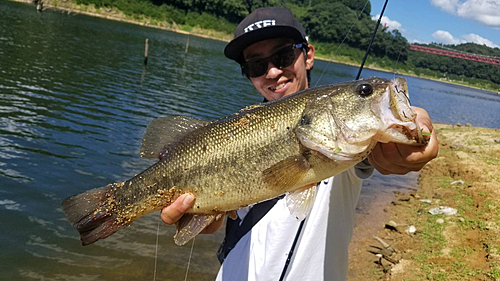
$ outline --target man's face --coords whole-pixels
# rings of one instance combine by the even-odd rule
[[[293,64],[285,68],[281,69],[269,62],[267,71],[264,75],[250,79],[256,89],[268,100],[274,100],[307,88],[308,87],[306,70],[311,69],[314,61],[314,48],[309,44],[310,49],[307,54],[307,58],[304,58],[304,53],[302,49],[296,49],[295,53],[297,57]],[[255,43],[246,48],[243,52],[245,62],[257,58],[265,58],[270,56],[283,47],[292,45],[293,41],[289,39],[277,38],[273,38]]]

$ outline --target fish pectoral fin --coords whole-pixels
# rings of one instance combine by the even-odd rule
[[[295,216],[298,221],[302,221],[310,212],[313,206],[315,200],[317,188],[315,184],[314,186],[303,189],[297,190],[286,195],[285,200],[286,200],[286,204],[289,210],[291,215]]]
[[[298,155],[289,157],[284,160],[279,162],[263,171],[263,180],[268,186],[271,190],[285,190],[297,184],[306,174],[310,170],[310,165],[306,158],[302,155]]]
[[[184,214],[179,220],[176,224],[177,231],[174,236],[174,240],[177,245],[181,246],[185,244],[197,235],[206,227],[222,214],[201,215],[191,214]]]
[[[167,116],[165,117],[160,117],[150,122],[143,136],[143,139],[140,150],[140,155],[145,158],[155,160],[161,159],[162,154],[169,144],[176,142],[182,138],[187,134],[210,123],[210,122],[189,117],[181,116]]]

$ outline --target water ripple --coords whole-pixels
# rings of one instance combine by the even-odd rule
[[[4,200],[0,200],[0,206],[4,207],[7,210],[22,211],[24,207],[21,204],[16,202],[12,200],[6,199],[2,199]]]

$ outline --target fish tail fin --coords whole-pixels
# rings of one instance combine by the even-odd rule
[[[113,183],[104,187],[92,189],[87,191],[70,197],[64,200],[62,204],[62,210],[66,215],[67,219],[79,232],[82,245],[88,245],[111,235],[121,228],[129,224],[117,223],[118,214],[113,211],[111,200]]]

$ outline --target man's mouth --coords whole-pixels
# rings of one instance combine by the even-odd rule
[[[284,88],[290,80],[287,80],[279,84],[275,87],[269,87],[270,90],[274,91],[278,91]]]

